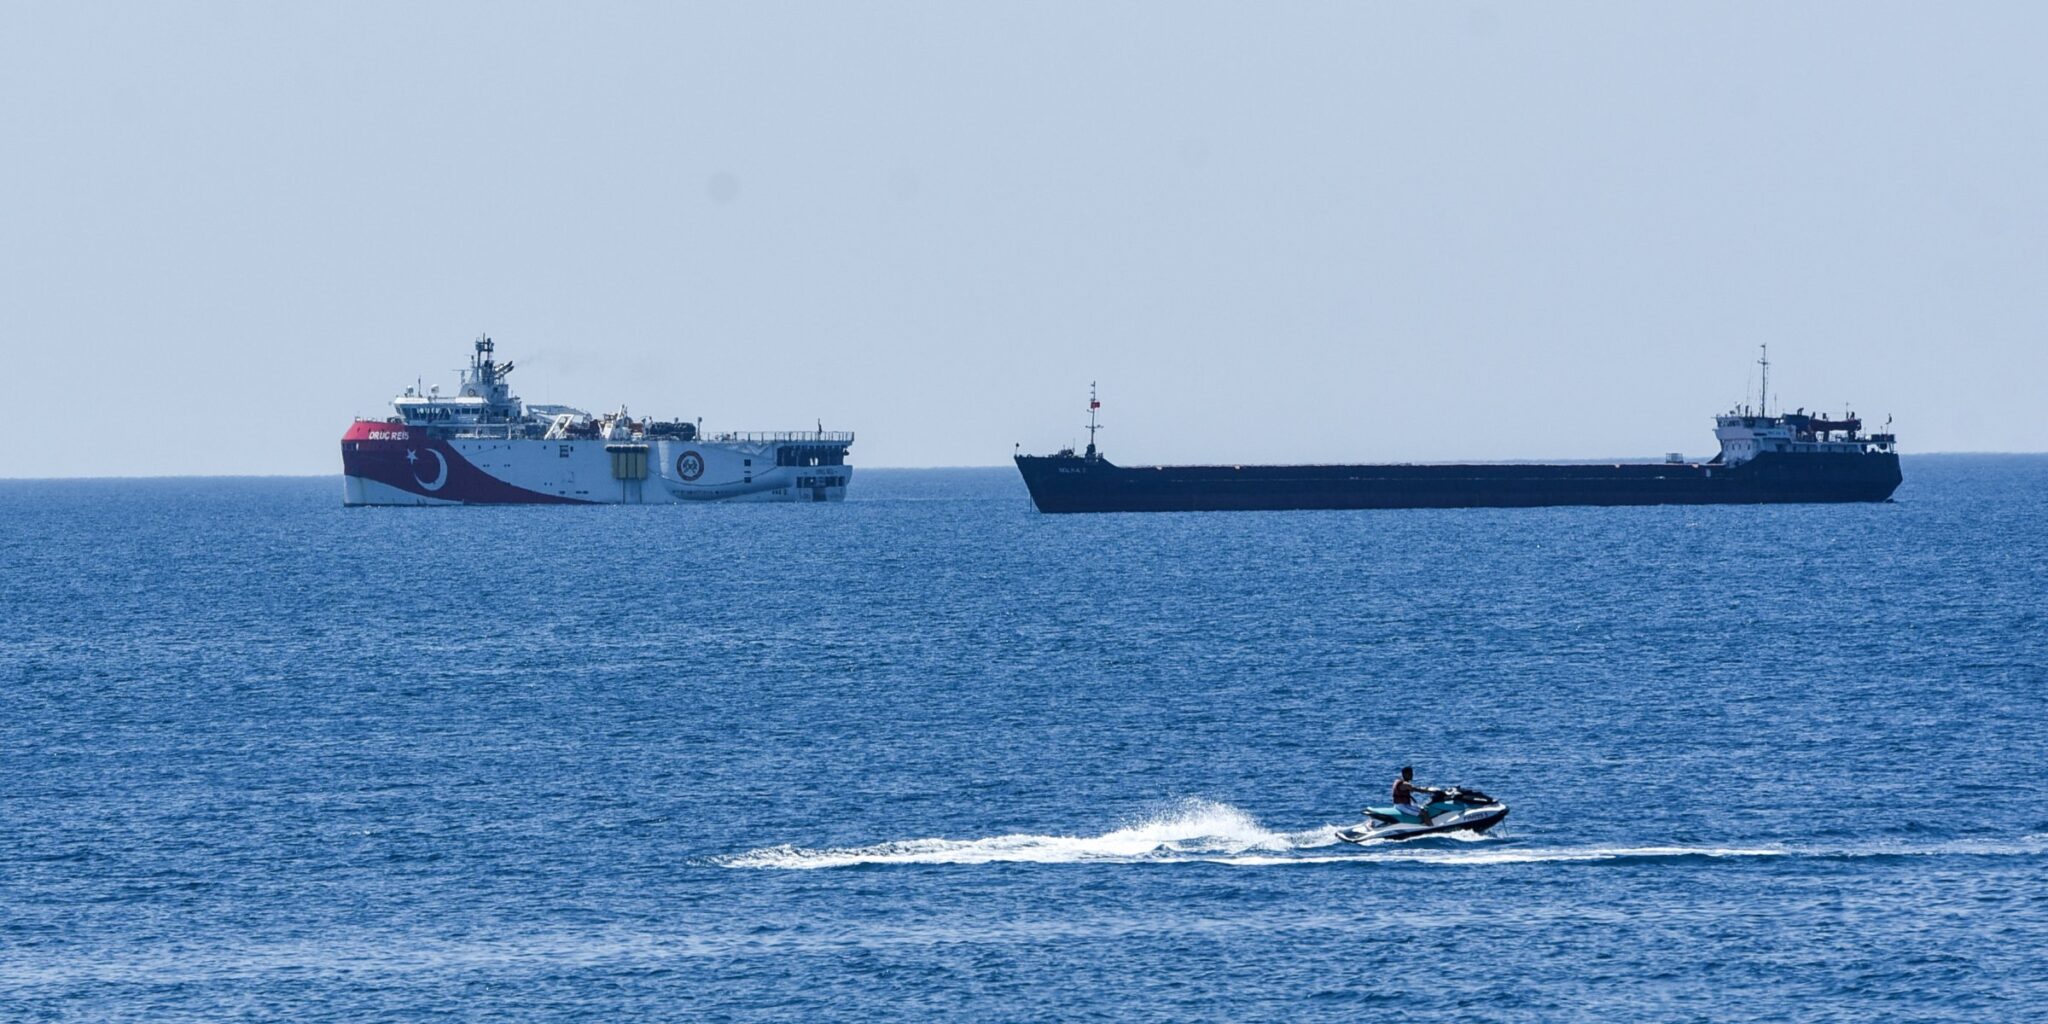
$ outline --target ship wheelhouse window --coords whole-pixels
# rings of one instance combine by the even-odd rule
[[[842,448],[794,447],[785,447],[777,451],[777,466],[811,467],[843,465],[845,452]]]

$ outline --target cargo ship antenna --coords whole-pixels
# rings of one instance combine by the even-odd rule
[[[1092,459],[1096,457],[1097,451],[1095,436],[1098,429],[1097,414],[1100,404],[1097,398],[1097,389],[1096,382],[1091,381],[1091,387],[1089,407],[1090,421],[1087,428],[1090,439],[1086,449],[1086,457]]]

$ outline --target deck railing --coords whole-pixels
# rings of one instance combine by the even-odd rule
[[[729,443],[768,443],[801,442],[849,444],[854,441],[854,433],[843,431],[800,431],[754,432],[735,431],[731,432],[701,434],[696,440]],[[463,439],[525,439],[529,424],[478,424],[418,423],[407,425],[413,428],[446,431],[446,436]],[[598,440],[602,438],[580,437],[561,440]]]
[[[853,432],[833,431],[797,431],[793,432],[733,432],[700,434],[700,439],[709,442],[756,443],[791,442],[849,443],[854,440]]]

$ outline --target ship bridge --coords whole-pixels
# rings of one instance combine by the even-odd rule
[[[1767,452],[1803,455],[1830,454],[1890,454],[1895,452],[1895,435],[1888,433],[1861,434],[1862,420],[1852,412],[1838,418],[1806,413],[1805,409],[1773,416],[1744,408],[1716,417],[1716,436],[1722,446],[1718,461],[1724,464],[1740,464]]]
[[[408,424],[430,426],[452,426],[510,422],[522,418],[524,410],[519,398],[511,394],[505,378],[514,368],[514,362],[496,363],[494,359],[494,342],[487,336],[479,335],[470,366],[462,371],[457,394],[443,397],[437,384],[423,393],[418,387],[409,388],[391,402],[400,417]]]
[[[1807,411],[1802,407],[1793,412],[1770,415],[1767,410],[1770,397],[1768,346],[1761,346],[1758,364],[1761,371],[1760,406],[1754,410],[1743,406],[1716,418],[1716,432],[1722,450],[1714,461],[1726,465],[1741,464],[1767,453],[1805,456],[1828,455],[1896,454],[1895,436],[1887,432],[1862,435],[1862,419],[1852,410],[1837,418]]]

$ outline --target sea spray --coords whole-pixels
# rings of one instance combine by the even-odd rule
[[[857,847],[808,849],[783,844],[714,860],[723,866],[754,868],[815,868],[878,864],[978,864],[998,862],[1056,863],[1170,861],[1261,852],[1276,854],[1335,843],[1331,826],[1294,833],[1269,831],[1247,812],[1228,804],[1199,799],[1185,799],[1121,828],[1095,835],[1014,834],[967,840],[929,838],[893,841]]]

